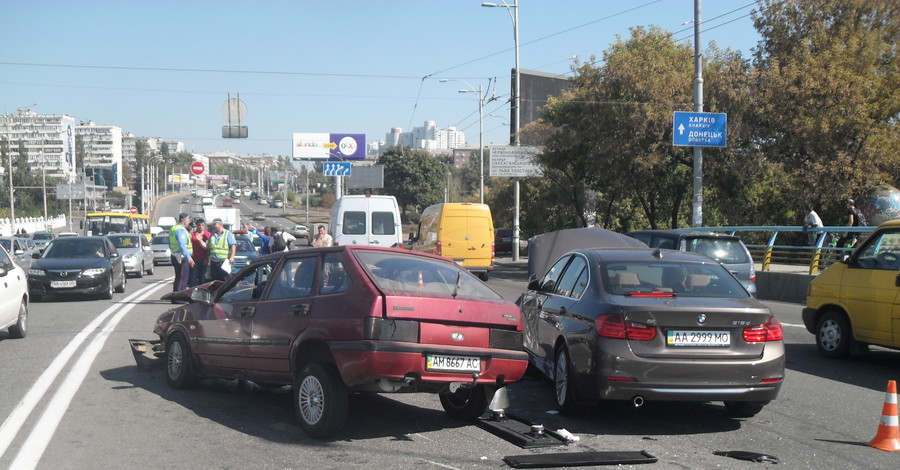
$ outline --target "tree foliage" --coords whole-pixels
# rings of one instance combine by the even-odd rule
[[[442,201],[442,192],[446,170],[439,160],[430,156],[427,152],[421,149],[412,149],[404,147],[392,147],[379,157],[378,164],[384,165],[384,174],[385,186],[391,194],[395,196],[404,214],[411,208],[420,209]]]

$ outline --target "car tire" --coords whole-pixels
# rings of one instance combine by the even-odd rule
[[[452,417],[457,419],[469,421],[475,420],[482,415],[487,407],[487,398],[483,384],[474,387],[470,388],[463,388],[461,387],[454,392],[444,392],[439,394],[439,398],[442,406],[447,414]]]
[[[187,340],[182,333],[173,333],[169,338],[166,347],[165,368],[166,376],[166,380],[169,386],[175,389],[184,389],[190,387],[194,380],[193,373],[193,362],[189,345]]]
[[[848,318],[841,312],[831,310],[826,312],[819,318],[816,328],[816,344],[821,354],[830,358],[845,358],[849,355],[850,343],[852,340],[851,331]]]
[[[142,278],[144,276],[145,270],[145,266],[143,262],[142,263],[140,268],[137,272],[137,276],[138,278]]]
[[[153,263],[153,265],[154,267],[159,265],[159,262],[158,262],[154,260]]]
[[[155,261],[153,264],[152,262],[150,268],[146,270],[146,274],[151,276],[154,275],[155,271]]]
[[[557,404],[561,413],[565,415],[573,415],[578,413],[580,407],[576,403],[574,399],[574,381],[571,364],[568,351],[564,345],[560,345],[556,351],[556,359],[554,363],[554,372],[553,376],[554,386]]]
[[[17,323],[8,328],[9,335],[13,338],[24,338],[27,333],[27,323],[28,315],[26,302],[23,300],[20,305]]]
[[[122,276],[122,281],[120,285],[115,288],[115,292],[118,293],[124,293],[126,290],[127,278],[127,274],[124,270],[124,268],[123,267]]]
[[[478,273],[478,276],[482,281],[487,282],[489,278],[489,273],[487,272],[481,272],[483,273]]]
[[[724,403],[727,415],[734,418],[750,418],[759,413],[768,402],[730,402],[726,401]]]
[[[112,274],[109,275],[106,291],[102,294],[102,298],[106,299],[108,300],[113,298],[114,284],[114,278]]]
[[[297,376],[293,389],[293,394],[295,413],[307,435],[314,438],[324,438],[332,435],[344,426],[346,420],[348,408],[348,396],[346,387],[334,366],[330,364],[320,363],[309,363],[302,368]]]

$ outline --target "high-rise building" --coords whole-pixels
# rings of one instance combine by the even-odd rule
[[[75,127],[75,134],[81,138],[83,153],[81,158],[85,176],[89,178],[93,178],[94,184],[106,187],[110,190],[123,186],[123,142],[122,129],[117,126],[109,126],[97,125],[89,120]]]
[[[30,110],[20,110],[13,114],[2,115],[3,125],[0,129],[0,139],[8,140],[11,155],[14,160],[18,157],[20,150],[24,150],[30,169],[37,172],[42,172],[48,177],[62,178],[68,181],[74,178],[76,165],[75,136],[75,118],[67,115],[42,115]]]
[[[414,127],[411,132],[403,132],[401,128],[392,128],[390,132],[385,135],[386,143],[378,150],[382,151],[387,148],[399,145],[415,148],[434,150],[448,150],[459,147],[465,146],[465,133],[451,126],[444,130],[439,129],[436,125],[435,121],[425,121],[423,126]]]

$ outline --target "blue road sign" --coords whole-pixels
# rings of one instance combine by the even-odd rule
[[[723,113],[679,112],[674,112],[673,141],[673,146],[694,146],[717,147],[725,147],[727,138],[727,114]]]
[[[349,176],[351,173],[351,162],[323,162],[323,172],[324,176]]]

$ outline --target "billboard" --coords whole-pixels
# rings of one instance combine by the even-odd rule
[[[335,133],[294,133],[292,141],[293,145],[292,159],[297,161],[310,160],[333,160],[340,161],[365,159],[366,146],[365,139],[365,134]]]

